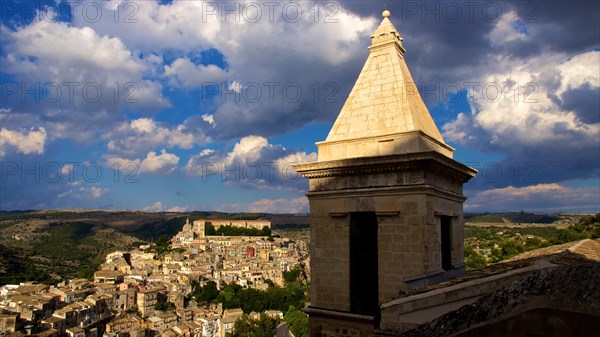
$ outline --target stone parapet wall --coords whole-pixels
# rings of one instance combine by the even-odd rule
[[[550,267],[545,262],[495,275],[464,282],[454,285],[390,301],[381,305],[381,330],[401,332],[411,329],[418,325],[441,316],[445,313],[457,309],[466,304],[473,303],[480,297],[503,287],[532,273]]]

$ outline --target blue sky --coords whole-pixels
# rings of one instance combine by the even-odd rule
[[[379,23],[384,5],[392,12],[391,20],[404,38],[407,64],[445,141],[456,149],[454,158],[480,170],[477,177],[465,185],[466,211],[599,212],[600,206],[600,5],[595,1],[467,1],[342,1],[338,2],[272,1],[58,1],[14,0],[1,3],[0,52],[0,210],[57,208],[166,210],[208,210],[266,212],[308,212],[307,182],[294,173],[289,164],[317,159],[315,142],[325,139],[367,57],[370,36]]]

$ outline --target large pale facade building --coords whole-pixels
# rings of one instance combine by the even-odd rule
[[[342,108],[326,140],[318,143],[318,161],[296,165],[295,169],[310,181],[308,197],[311,211],[311,300],[308,309],[311,336],[372,336],[380,321],[380,306],[398,297],[399,293],[443,281],[464,274],[463,231],[463,184],[475,175],[476,171],[452,159],[453,149],[445,143],[414,83],[405,61],[402,39],[385,11],[380,25],[371,37],[370,54],[350,94]]]
[[[205,241],[205,230],[207,225],[211,225],[214,229],[218,229],[219,227],[226,226],[262,230],[264,227],[271,228],[271,222],[267,220],[225,220],[213,219],[207,220],[203,219],[194,221],[190,223],[188,218],[181,231],[176,234],[173,239],[173,244],[186,246],[195,243],[199,243]]]

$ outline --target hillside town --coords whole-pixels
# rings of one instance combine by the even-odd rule
[[[6,285],[0,288],[0,336],[85,337],[157,336],[176,337],[223,337],[233,332],[234,323],[243,313],[241,308],[224,309],[221,303],[199,304],[189,297],[194,285],[201,286],[212,281],[220,288],[228,284],[236,284],[242,287],[264,290],[271,285],[284,286],[284,274],[298,265],[304,266],[306,274],[310,275],[308,249],[305,242],[270,236],[271,222],[262,220],[197,220],[190,223],[188,218],[181,231],[168,242],[168,249],[157,250],[158,241],[152,245],[143,245],[130,251],[116,251],[107,255],[105,261],[94,274],[93,280],[81,279],[72,279],[53,285],[22,283],[18,285]],[[257,230],[269,235],[253,236],[233,236],[215,235],[214,230],[222,227]],[[264,313],[272,317],[283,318],[283,311],[269,310]],[[258,317],[259,313],[252,312],[249,317]],[[206,235],[208,227],[214,235]]]

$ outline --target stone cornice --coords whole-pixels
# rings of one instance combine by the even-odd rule
[[[378,187],[356,188],[333,190],[311,190],[306,194],[309,199],[336,199],[341,196],[346,197],[377,196],[404,195],[413,195],[416,193],[435,196],[460,202],[464,202],[466,198],[464,195],[452,192],[427,184],[418,184],[416,185],[412,185],[385,187]],[[343,212],[330,212],[330,216],[335,217],[343,217],[345,213]],[[383,216],[391,216],[390,214],[386,214]],[[390,213],[384,211],[382,213]]]
[[[434,151],[429,152],[400,154],[381,156],[355,158],[327,161],[322,161],[292,165],[293,168],[304,177],[310,179],[327,177],[354,176],[378,173],[395,172],[402,172],[420,170],[431,171],[466,182],[476,174],[476,170]]]

